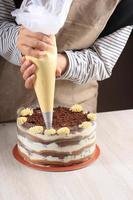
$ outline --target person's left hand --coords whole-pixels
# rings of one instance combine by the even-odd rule
[[[21,60],[21,66],[20,70],[22,74],[23,78],[25,82],[25,87],[28,89],[32,89],[34,85],[36,78],[35,72],[36,70],[36,65],[32,63],[32,62],[25,59],[25,57],[22,57]],[[57,65],[56,72],[55,76],[58,77],[59,77],[67,70],[68,64],[68,59],[66,54],[58,54],[57,61]]]

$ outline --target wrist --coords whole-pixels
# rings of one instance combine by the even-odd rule
[[[65,73],[67,71],[69,62],[67,55],[64,53],[59,53],[58,56],[57,63],[57,67],[58,65],[61,70],[61,75]]]

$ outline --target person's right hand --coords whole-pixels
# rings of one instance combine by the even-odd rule
[[[35,32],[31,32],[31,31],[27,29],[22,26],[20,29],[19,34],[17,40],[17,44],[16,44],[18,49],[19,49],[22,54],[22,55],[27,56],[25,55],[30,56],[37,57],[37,58],[43,55],[45,50],[48,51],[52,44],[52,39],[48,36],[42,33]]]
[[[20,70],[22,74],[22,76],[25,82],[25,87],[28,89],[32,89],[34,85],[36,78],[36,73],[35,75],[36,69],[37,68],[35,64],[34,64],[30,61],[25,59],[25,57],[22,57],[21,60],[21,66]],[[66,54],[58,54],[57,59],[57,64],[55,76],[58,77],[59,77],[67,70],[68,66],[68,58]]]

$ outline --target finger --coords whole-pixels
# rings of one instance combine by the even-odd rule
[[[39,40],[47,43],[52,45],[53,43],[52,38],[48,35],[42,34],[44,33],[37,32],[33,32],[23,26],[21,26],[21,30],[26,36],[38,39]]]
[[[53,42],[51,37],[42,33],[38,32],[32,32],[29,30],[25,32],[25,36],[26,35],[31,38],[33,38],[31,39],[35,38],[40,41],[44,42],[48,44],[53,45]]]
[[[31,75],[35,74],[36,67],[33,63],[29,68],[27,68],[23,74],[23,78],[24,80],[28,79]]]
[[[24,37],[22,41],[21,42],[21,46],[26,46],[30,47],[34,49],[37,49],[41,51],[45,51],[46,49],[46,51],[50,49],[51,47],[51,45],[50,45],[45,42],[43,42],[34,38]]]
[[[21,65],[20,72],[23,74],[27,68],[31,66],[32,64],[32,62],[28,60],[24,60],[26,61]]]
[[[37,50],[39,49],[34,49],[30,47],[26,46],[23,46],[23,48],[21,48],[21,52],[25,55],[34,57],[39,58],[40,56],[44,56],[45,52],[43,51]]]
[[[20,58],[21,66],[25,61],[26,60],[24,56],[21,56]]]
[[[61,70],[62,69],[58,68],[56,70],[56,76],[59,77],[61,76]]]
[[[25,87],[28,89],[32,89],[36,79],[35,75],[34,74],[28,78],[25,82]]]

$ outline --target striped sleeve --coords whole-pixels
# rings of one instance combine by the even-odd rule
[[[15,24],[14,18],[11,16],[11,12],[15,9],[14,1],[12,0],[0,0],[0,55],[10,62],[17,65],[20,65],[19,59],[21,54],[17,48],[16,45],[17,35],[18,37],[19,26]]]
[[[81,50],[82,51],[66,51],[65,53],[67,54],[69,62],[68,70],[58,79],[65,80],[69,80],[74,82],[75,83],[80,84],[84,84],[88,82],[90,80],[96,80],[100,81],[108,78],[111,76],[113,67],[114,67],[127,42],[133,28],[132,26],[127,26],[105,37],[98,39],[90,48]]]

